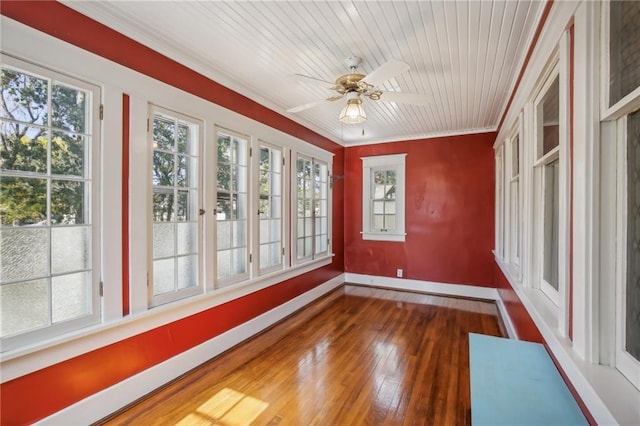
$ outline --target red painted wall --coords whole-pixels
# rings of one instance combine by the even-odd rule
[[[0,424],[8,425],[32,423],[199,344],[278,306],[338,275],[344,271],[343,228],[344,190],[343,183],[338,180],[333,190],[333,228],[332,243],[335,256],[331,265],[325,267],[175,322],[76,357],[2,384],[0,388]],[[304,127],[144,46],[88,18],[57,2],[3,1],[0,12],[4,15],[77,46],[280,130],[334,153],[334,174],[344,175],[344,148]],[[125,257],[123,275],[123,313],[128,313],[127,262]],[[123,146],[127,157],[128,129],[122,128]],[[128,212],[128,199],[124,197],[123,213]],[[127,96],[123,99],[126,115],[128,100]],[[128,245],[125,240],[122,251],[127,251]],[[122,116],[126,127],[129,117]],[[125,227],[123,237],[129,236]]]
[[[346,148],[345,173],[345,199],[349,207],[348,219],[345,223],[345,272],[394,277],[398,268],[404,269],[404,278],[447,283],[466,284],[494,287],[494,262],[492,253],[494,234],[494,153],[492,146],[496,137],[495,133],[476,134],[352,147]],[[387,242],[363,240],[360,233],[362,225],[362,157],[406,153],[406,242]]]

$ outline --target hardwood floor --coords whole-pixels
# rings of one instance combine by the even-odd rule
[[[310,425],[403,424],[465,425],[470,423],[468,332],[503,336],[495,303],[345,285],[263,333],[201,366],[135,405],[102,422],[109,425]]]

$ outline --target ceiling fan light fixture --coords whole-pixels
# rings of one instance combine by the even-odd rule
[[[347,104],[342,110],[339,116],[340,121],[346,124],[357,124],[365,122],[367,120],[367,116],[361,101],[358,97],[354,97],[347,100]]]

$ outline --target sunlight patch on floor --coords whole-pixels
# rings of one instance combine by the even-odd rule
[[[225,388],[210,398],[194,412],[184,417],[177,425],[182,426],[207,425],[242,426],[249,425],[270,405],[266,402],[261,400],[244,394],[229,388]]]

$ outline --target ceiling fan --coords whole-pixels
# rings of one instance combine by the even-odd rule
[[[380,84],[406,71],[410,68],[408,64],[397,60],[391,60],[385,63],[367,75],[357,73],[356,68],[361,64],[362,58],[355,56],[349,56],[345,62],[351,72],[337,78],[334,83],[324,80],[295,73],[293,77],[301,81],[322,86],[338,93],[324,99],[287,109],[287,112],[296,113],[315,107],[325,100],[332,102],[347,97],[347,104],[340,113],[339,120],[348,124],[355,124],[364,122],[367,118],[362,102],[362,96],[374,101],[387,101],[417,105],[427,105],[430,100],[426,95],[399,92],[383,91],[378,88]]]

